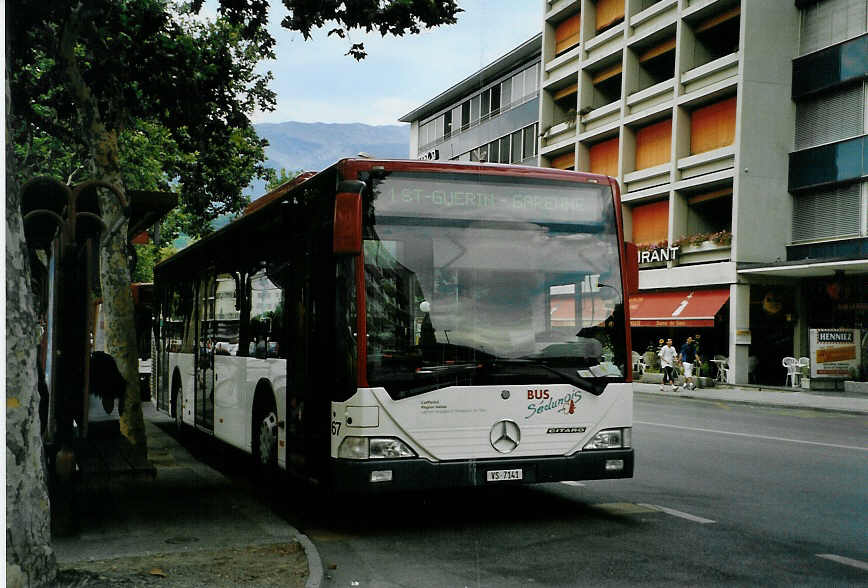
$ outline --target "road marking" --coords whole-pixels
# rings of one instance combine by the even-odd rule
[[[868,571],[868,563],[862,561],[844,557],[833,554],[816,554],[816,556],[849,566]]]
[[[701,428],[690,427],[667,424],[638,421],[634,421],[635,424],[639,424],[699,432],[712,433],[735,436],[786,442],[834,448],[855,450],[862,451],[868,451],[868,447],[864,447],[818,442],[771,436],[735,432]]]
[[[569,486],[580,487],[585,487],[585,484],[577,481],[561,481],[561,483]]]
[[[657,509],[648,505],[644,505],[632,503],[599,503],[593,505],[594,508],[599,509],[610,514],[616,515],[639,514],[655,512]]]
[[[716,523],[716,521],[708,519],[687,513],[673,509],[657,505],[639,503],[640,506],[659,511],[669,515],[681,518],[702,524],[709,524]]]

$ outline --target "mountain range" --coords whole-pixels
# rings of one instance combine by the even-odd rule
[[[358,123],[307,123],[290,121],[279,123],[261,123],[254,126],[258,135],[269,142],[266,152],[266,166],[278,170],[284,169],[288,172],[298,171],[319,171],[345,157],[353,157],[364,151],[374,157],[393,158],[407,158],[409,154],[409,125],[381,125],[375,126]],[[251,184],[247,191],[253,199],[263,194],[265,190],[264,181]]]

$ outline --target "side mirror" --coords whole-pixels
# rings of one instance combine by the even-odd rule
[[[333,250],[336,255],[346,255],[357,256],[361,254],[362,246],[362,198],[361,193],[364,187],[364,183],[359,181],[342,182],[336,195],[335,202],[333,245]]]
[[[627,291],[627,296],[638,294],[639,290],[639,268],[638,249],[635,243],[624,242],[624,264],[625,280]]]

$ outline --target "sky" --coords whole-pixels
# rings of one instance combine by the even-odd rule
[[[459,14],[457,23],[398,38],[353,32],[347,39],[326,36],[326,30],[315,32],[311,40],[306,42],[301,35],[278,27],[284,12],[282,3],[273,1],[271,30],[277,40],[276,60],[264,64],[275,75],[271,87],[278,95],[275,111],[255,113],[254,123],[292,121],[338,123],[360,122],[373,125],[400,124],[398,119],[540,32],[542,0],[458,0],[463,12]],[[361,63],[345,54],[354,42],[363,42],[368,55]]]

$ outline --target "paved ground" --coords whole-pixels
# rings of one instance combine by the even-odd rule
[[[216,471],[193,458],[187,450],[155,424],[169,420],[145,404],[145,417],[148,429],[148,457],[157,468],[157,478],[80,497],[82,516],[79,533],[69,537],[56,537],[53,543],[62,571],[61,584],[68,586],[124,586],[128,585],[197,586],[321,586],[324,576],[320,555],[309,539]],[[636,383],[635,390],[638,394],[687,397],[774,406],[868,414],[868,399],[863,396],[795,391],[783,388],[733,387],[729,386],[674,392],[668,387],[662,393],[658,384]]]
[[[91,492],[77,499],[81,514],[78,532],[70,537],[54,537],[53,546],[62,571],[60,583],[69,586],[113,586],[158,584],[166,586],[319,586],[323,578],[319,555],[309,539],[216,471],[194,459],[186,449],[154,423],[169,420],[147,403],[144,408],[148,439],[148,457],[156,467],[157,477],[153,480],[122,483],[101,492]]]

